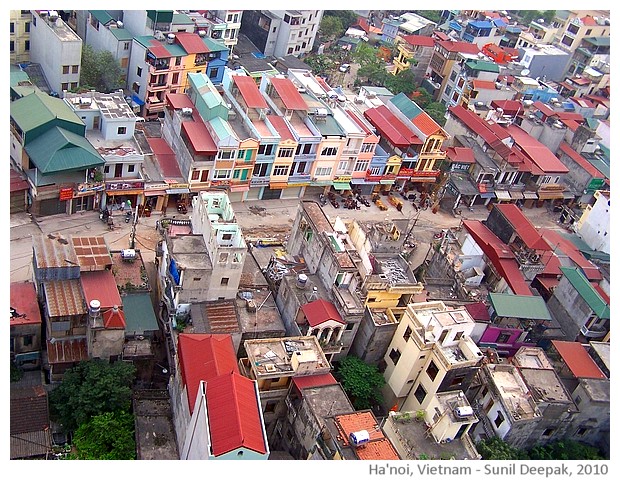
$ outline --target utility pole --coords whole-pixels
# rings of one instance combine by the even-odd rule
[[[135,208],[134,217],[131,228],[130,237],[130,243],[129,248],[131,249],[135,249],[135,242],[136,228],[138,217],[139,204],[137,204]]]

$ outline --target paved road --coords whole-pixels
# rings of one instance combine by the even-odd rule
[[[32,235],[48,234],[79,235],[103,235],[110,249],[117,250],[129,248],[131,225],[124,222],[121,214],[115,220],[117,228],[111,232],[100,219],[97,212],[85,212],[72,215],[61,214],[33,219],[26,213],[13,214],[10,218],[10,261],[11,281],[23,281],[32,279]],[[369,208],[362,206],[360,210],[336,209],[329,203],[323,209],[332,222],[339,216],[342,220],[384,221],[399,218],[408,218],[415,223],[411,239],[419,245],[411,260],[412,266],[417,267],[423,260],[434,234],[442,229],[458,226],[462,219],[485,220],[489,212],[483,207],[475,207],[473,211],[463,210],[462,216],[457,217],[441,211],[433,214],[430,209],[417,211],[406,201],[401,212],[388,204],[388,211],[382,211],[372,203]],[[234,203],[233,208],[236,214],[237,221],[248,236],[258,236],[271,237],[275,231],[287,236],[297,211],[298,199],[281,200],[251,201]],[[154,213],[151,217],[139,219],[136,231],[136,248],[140,249],[145,262],[153,262],[156,244],[159,238],[155,226],[160,216]],[[549,215],[545,209],[532,208],[523,210],[536,227],[557,227],[556,216]]]

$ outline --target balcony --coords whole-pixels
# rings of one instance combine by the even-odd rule
[[[288,180],[290,184],[291,183],[310,182],[311,180],[311,175],[309,174],[293,174],[291,175],[290,175]]]
[[[270,178],[269,176],[265,177],[261,177],[253,176],[250,181],[250,186],[253,187],[267,186],[270,182]]]

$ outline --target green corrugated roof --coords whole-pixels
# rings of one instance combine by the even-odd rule
[[[151,44],[153,40],[155,40],[154,36],[150,35],[146,35],[142,36],[136,36],[134,37],[135,41],[146,48],[148,48]]]
[[[343,137],[347,135],[342,129],[339,124],[334,117],[330,114],[325,117],[324,120],[318,121],[314,119],[313,123],[322,136],[339,136]]]
[[[167,44],[163,44],[166,48],[169,53],[174,57],[183,57],[188,55],[186,51],[178,44],[169,44],[165,43]]]
[[[28,132],[57,118],[69,122],[84,126],[84,123],[64,101],[58,98],[52,97],[41,91],[36,90],[32,93],[11,103],[10,110],[11,117],[24,132]]]
[[[147,10],[147,16],[152,20],[157,23],[168,23],[172,22],[173,16],[173,10]]]
[[[206,45],[210,52],[223,51],[228,50],[228,47],[227,47],[222,43],[214,40],[206,36],[202,38],[204,44]]]
[[[111,28],[110,31],[116,38],[117,40],[122,41],[132,40],[133,36],[130,31],[125,28]]]
[[[489,299],[493,308],[498,316],[505,317],[510,317],[522,319],[551,320],[551,316],[549,312],[546,304],[543,298],[539,296],[518,295],[498,293],[489,293]]]
[[[587,279],[577,268],[571,267],[560,267],[565,277],[571,284],[592,310],[599,318],[608,319],[610,318],[610,308],[596,291]]]
[[[158,331],[158,325],[150,296],[147,292],[143,294],[130,294],[122,297],[123,309],[125,316],[126,325],[125,332],[139,335],[151,331]]]
[[[471,69],[477,71],[482,71],[495,73],[499,73],[499,69],[498,65],[492,62],[480,60],[469,60],[464,63]]]
[[[115,20],[107,11],[103,10],[90,10],[91,15],[97,19],[100,23],[105,25],[109,22],[113,20]]]
[[[177,14],[173,14],[172,21],[173,25],[193,25],[193,21],[187,14],[179,13],[175,13]]]
[[[23,86],[12,86],[11,89],[13,94],[10,96],[13,98],[20,98],[28,95],[39,89],[34,85],[25,86],[27,85],[21,85]]]
[[[582,40],[596,46],[610,46],[610,38],[609,36],[605,36],[603,37],[587,37]]]
[[[87,139],[83,137],[58,127],[54,127],[24,147],[32,162],[43,175],[57,172],[82,170],[103,165],[105,161]]]
[[[238,145],[238,141],[235,134],[227,120],[225,120],[220,117],[216,117],[209,120],[209,123],[212,127],[217,137],[218,146],[231,146]]]
[[[412,120],[422,113],[422,109],[416,104],[408,98],[405,94],[401,92],[389,100],[392,104],[398,108],[406,117]]]
[[[17,86],[19,82],[25,81],[29,81],[29,77],[27,73],[22,70],[17,66],[11,65],[10,72],[10,86]]]

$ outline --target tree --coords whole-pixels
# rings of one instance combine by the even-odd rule
[[[344,31],[345,31],[341,21],[338,17],[328,16],[324,16],[320,23],[319,31],[321,38],[328,40],[332,40],[341,36]]]
[[[414,75],[412,71],[408,69],[400,72],[396,75],[389,75],[385,82],[385,87],[388,88],[395,96],[399,93],[404,93],[408,96],[412,93],[415,87],[415,79]]]
[[[528,451],[529,458],[533,460],[602,460],[604,459],[596,448],[573,440],[568,439],[552,442],[543,446],[537,445]]]
[[[96,51],[89,45],[83,45],[80,78],[80,84],[82,88],[90,89],[94,89],[100,92],[108,93],[122,88],[122,71],[119,63],[110,51]]]
[[[439,10],[413,10],[413,13],[415,13],[437,24],[441,24],[441,11]]]
[[[432,102],[427,105],[425,109],[426,113],[442,127],[445,125],[446,121],[445,115],[446,111],[445,105],[439,102]]]
[[[82,424],[77,430],[73,438],[76,453],[68,457],[72,459],[89,460],[132,460],[136,458],[136,446],[134,434],[134,416],[126,412],[117,411],[104,413],[93,417],[86,423]]]
[[[480,441],[476,446],[478,451],[484,460],[513,460],[528,459],[524,452],[513,447],[503,440],[497,437],[494,437],[489,439]]]
[[[385,383],[384,377],[378,370],[376,366],[367,364],[357,357],[350,354],[340,362],[336,372],[337,377],[341,383],[345,391],[351,398],[354,407],[359,410],[371,408],[374,403],[378,403],[382,401],[382,396],[380,390]]]
[[[348,10],[325,10],[323,18],[328,17],[333,17],[338,18],[341,22],[343,29],[348,29],[352,25],[357,22],[358,16],[355,12]]]
[[[73,431],[96,415],[107,412],[122,411],[129,411],[131,406],[131,386],[135,377],[136,370],[132,363],[120,362],[111,364],[107,361],[95,359],[81,362],[75,367],[66,371],[61,384],[50,393],[50,415],[62,425],[64,432]]]
[[[366,78],[370,82],[375,85],[384,85],[389,75],[385,68],[385,63],[378,55],[378,49],[367,44],[360,42],[352,56],[355,61],[361,65],[357,72],[358,77]]]

